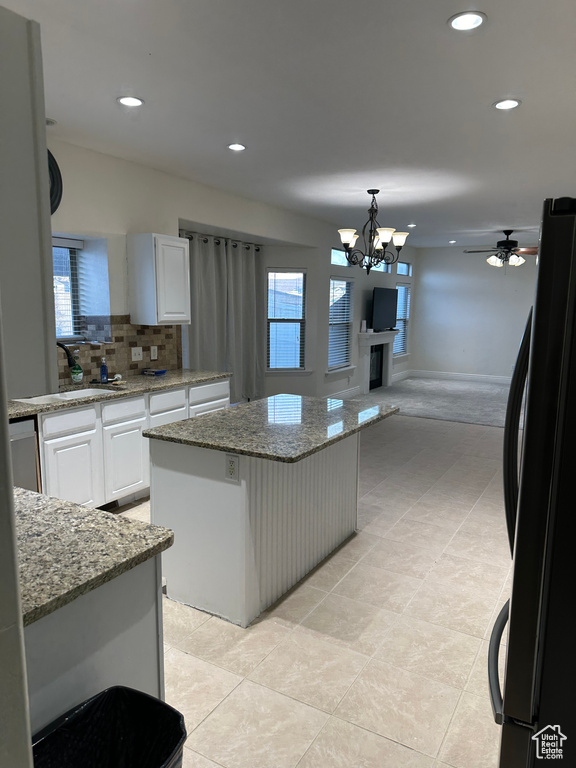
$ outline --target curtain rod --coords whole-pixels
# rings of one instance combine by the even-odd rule
[[[253,246],[258,253],[261,247],[260,245],[251,243],[245,243],[240,240],[233,238],[229,238],[222,236],[210,236],[199,233],[187,231],[188,230],[180,230],[180,236],[185,238],[191,240],[195,237],[199,238],[203,243],[208,243],[210,237],[213,237],[216,245],[219,245],[222,241],[231,243],[233,248],[237,248],[241,244],[247,251]]]

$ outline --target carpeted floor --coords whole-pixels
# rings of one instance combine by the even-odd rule
[[[456,380],[421,378],[409,378],[393,384],[389,387],[382,387],[362,397],[370,401],[382,402],[399,406],[401,415],[502,427],[504,426],[509,384],[480,383]]]

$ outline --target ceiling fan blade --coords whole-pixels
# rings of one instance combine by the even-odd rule
[[[472,254],[479,253],[496,253],[499,252],[495,249],[474,250],[472,250],[466,249],[465,248],[464,253]]]
[[[515,249],[518,254],[523,255],[537,255],[538,253],[538,247],[521,247],[517,249]]]

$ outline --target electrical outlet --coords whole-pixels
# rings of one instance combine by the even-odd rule
[[[237,455],[226,454],[225,459],[225,478],[230,481],[234,482],[239,483],[239,456]]]
[[[150,349],[150,359],[153,360],[157,360],[158,358],[158,347],[156,346],[151,346]]]
[[[142,348],[143,347],[133,347],[132,350],[132,361],[140,361],[143,359]]]

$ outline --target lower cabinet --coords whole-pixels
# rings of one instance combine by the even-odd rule
[[[149,425],[144,397],[120,401],[102,406],[104,473],[105,495],[107,501],[116,500],[143,490],[149,486],[149,453],[148,440],[142,437],[142,431]]]
[[[92,407],[75,413],[66,412],[44,417],[43,464],[42,474],[43,480],[43,490],[47,495],[94,507],[105,503],[103,475],[102,436],[101,427],[96,409]]]
[[[127,397],[83,407],[59,411],[41,416],[40,423],[42,477],[42,489],[44,494],[94,507],[147,490],[150,483],[149,441],[141,435],[144,429],[223,409],[229,405],[229,382],[225,380],[191,387],[170,390],[133,397]]]

